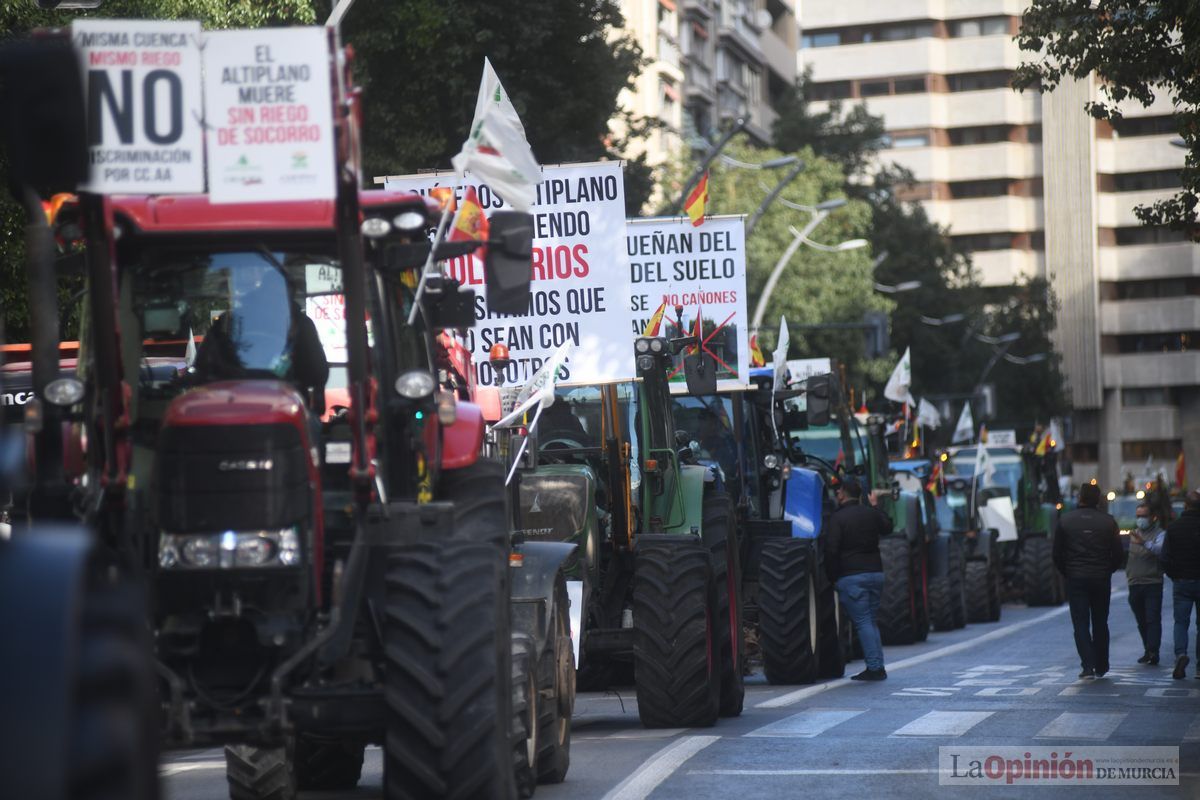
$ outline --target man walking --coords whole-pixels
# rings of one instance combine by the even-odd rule
[[[1067,592],[1076,645],[1082,668],[1079,678],[1088,679],[1105,675],[1109,667],[1109,639],[1108,618],[1110,606],[1111,574],[1121,567],[1123,555],[1118,526],[1112,516],[1098,510],[1100,491],[1096,485],[1087,482],[1081,486],[1078,497],[1078,508],[1062,515],[1059,520],[1053,547],[1053,559],[1057,569],[1067,578]]]
[[[1142,502],[1136,508],[1136,529],[1132,531],[1126,571],[1130,605],[1136,620],[1144,651],[1137,663],[1153,665],[1159,665],[1162,628],[1163,569],[1159,559],[1165,534],[1148,503]]]
[[[876,494],[870,493],[870,506],[862,504],[862,486],[853,478],[845,478],[838,485],[836,491],[837,509],[831,517],[825,547],[825,563],[827,575],[833,583],[853,622],[863,651],[867,669],[851,678],[855,680],[878,681],[886,679],[881,638],[876,621],[884,579],[879,539],[892,531],[892,520],[876,508]]]
[[[1173,675],[1174,679],[1183,679],[1189,662],[1188,654],[1188,631],[1193,604],[1200,603],[1200,491],[1192,490],[1186,494],[1184,511],[1179,518],[1170,523],[1165,534],[1162,550],[1163,565],[1166,573],[1173,581],[1174,627],[1174,647],[1176,659]],[[1196,621],[1200,630],[1200,613]]]

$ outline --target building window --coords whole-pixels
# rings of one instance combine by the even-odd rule
[[[801,47],[805,49],[837,46],[842,43],[842,37],[840,31],[825,31],[827,32],[806,33],[801,36]]]
[[[897,79],[894,82],[894,94],[922,93],[926,91],[926,81],[924,77]]]
[[[1001,16],[975,19],[959,20],[949,23],[949,33],[951,37],[969,37],[993,35],[1006,35],[1010,33],[1009,18]]]
[[[1010,127],[1005,125],[991,125],[989,126],[979,126],[948,129],[950,145],[955,146],[986,144],[1008,141]]]
[[[1176,459],[1181,451],[1181,445],[1179,440],[1145,440],[1141,441],[1122,442],[1122,460],[1128,462],[1144,462],[1149,459],[1169,461]]]
[[[891,93],[890,81],[865,81],[860,83],[859,88],[859,96],[864,97],[887,95]]]
[[[1042,126],[1039,124],[1033,124],[1025,127],[1025,141],[1032,144],[1041,143],[1042,141]]]
[[[1030,237],[1030,249],[1038,251],[1045,251],[1045,233],[1043,229],[1031,232]]]
[[[851,83],[848,81],[835,81],[837,82],[817,83],[812,84],[808,87],[811,92],[811,99],[817,101],[825,101],[841,99],[846,99],[851,97]]]
[[[920,38],[929,38],[935,36],[932,23],[923,22],[910,24],[891,25],[880,28],[877,32],[877,38],[881,41],[896,41]]]
[[[946,76],[949,92],[959,92],[974,91],[1004,88],[1008,88],[1011,75],[1009,71],[991,71],[985,72],[966,73]]]
[[[1140,117],[1135,118],[1131,117],[1111,121],[1114,131],[1118,137],[1133,137],[1155,135],[1167,135],[1177,133],[1177,125],[1172,115],[1161,115],[1163,116]]]
[[[1114,284],[1114,297],[1118,300],[1132,300],[1173,298],[1194,295],[1200,295],[1200,279],[1190,278],[1176,278],[1174,279],[1165,279],[1134,281],[1127,281]]]
[[[1181,174],[1179,170],[1165,170],[1131,173],[1120,173],[1113,176],[1113,184],[1115,192],[1142,191],[1178,188],[1182,186]]]
[[[888,147],[899,149],[925,147],[930,146],[930,137],[928,133],[910,133],[890,135],[885,138]]]
[[[1171,394],[1169,389],[1165,387],[1156,387],[1152,388],[1127,388],[1121,390],[1122,407],[1167,406],[1173,405]]]
[[[1138,226],[1115,228],[1115,241],[1118,246],[1172,243],[1187,241],[1187,236],[1181,231],[1174,230],[1161,226],[1138,225]]]
[[[948,183],[951,199],[969,199],[1002,196],[1007,195],[1012,181],[1007,179],[985,180],[952,182]]]
[[[967,251],[987,251],[1013,249],[1013,237],[1011,233],[1005,232],[987,233],[955,236],[951,237],[955,245]]]
[[[1158,353],[1181,352],[1195,349],[1192,342],[1200,342],[1200,331],[1181,331],[1177,332],[1134,334],[1116,336],[1118,352],[1123,354],[1144,353]]]

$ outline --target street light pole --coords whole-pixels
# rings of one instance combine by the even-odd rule
[[[686,182],[678,199],[667,208],[667,215],[678,215],[688,195],[707,170],[711,164],[733,137],[744,129],[747,123],[746,118],[738,118],[735,123],[718,141],[709,151],[701,164]]]
[[[798,160],[792,170],[780,180],[758,207],[746,224],[745,237],[749,237],[765,213],[767,209],[776,199],[785,187],[799,176],[806,166],[803,160]]]
[[[786,265],[807,237],[829,214],[829,210],[817,210],[804,228],[798,232],[794,227],[790,229],[794,237],[775,265],[765,284],[756,307],[752,321],[751,326],[756,329],[760,326],[770,298],[779,280]]]
[[[1002,357],[1004,357],[1009,349],[1020,337],[1019,333],[1013,332],[994,339],[997,346],[993,355],[985,367],[976,383],[974,390],[974,394],[979,394],[990,372]],[[993,337],[982,337],[986,339],[990,339]]]

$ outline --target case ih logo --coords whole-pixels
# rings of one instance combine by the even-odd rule
[[[263,459],[259,460],[251,459],[244,459],[242,460],[224,460],[219,462],[217,466],[218,470],[223,472],[242,471],[267,471],[273,468],[273,459]]]

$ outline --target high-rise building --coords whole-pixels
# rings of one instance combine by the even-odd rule
[[[812,70],[811,96],[817,109],[829,101],[861,102],[886,121],[888,145],[881,158],[909,167],[917,181],[910,195],[970,250],[982,284],[1000,289],[1027,275],[1048,276],[1060,306],[1056,339],[1073,404],[1071,453],[1075,479],[1097,477],[1103,486],[1117,487],[1127,472],[1139,478],[1149,465],[1172,476],[1177,454],[1185,447],[1192,486],[1200,483],[1200,249],[1180,233],[1140,224],[1133,207],[1171,196],[1179,186],[1183,153],[1169,144],[1175,134],[1169,100],[1161,95],[1152,106],[1127,105],[1124,120],[1114,126],[1088,117],[1083,104],[1098,95],[1094,79],[1069,83],[1046,95],[1009,89],[1012,70],[1028,57],[1014,42],[1026,0],[799,0],[803,32],[799,64]]]

